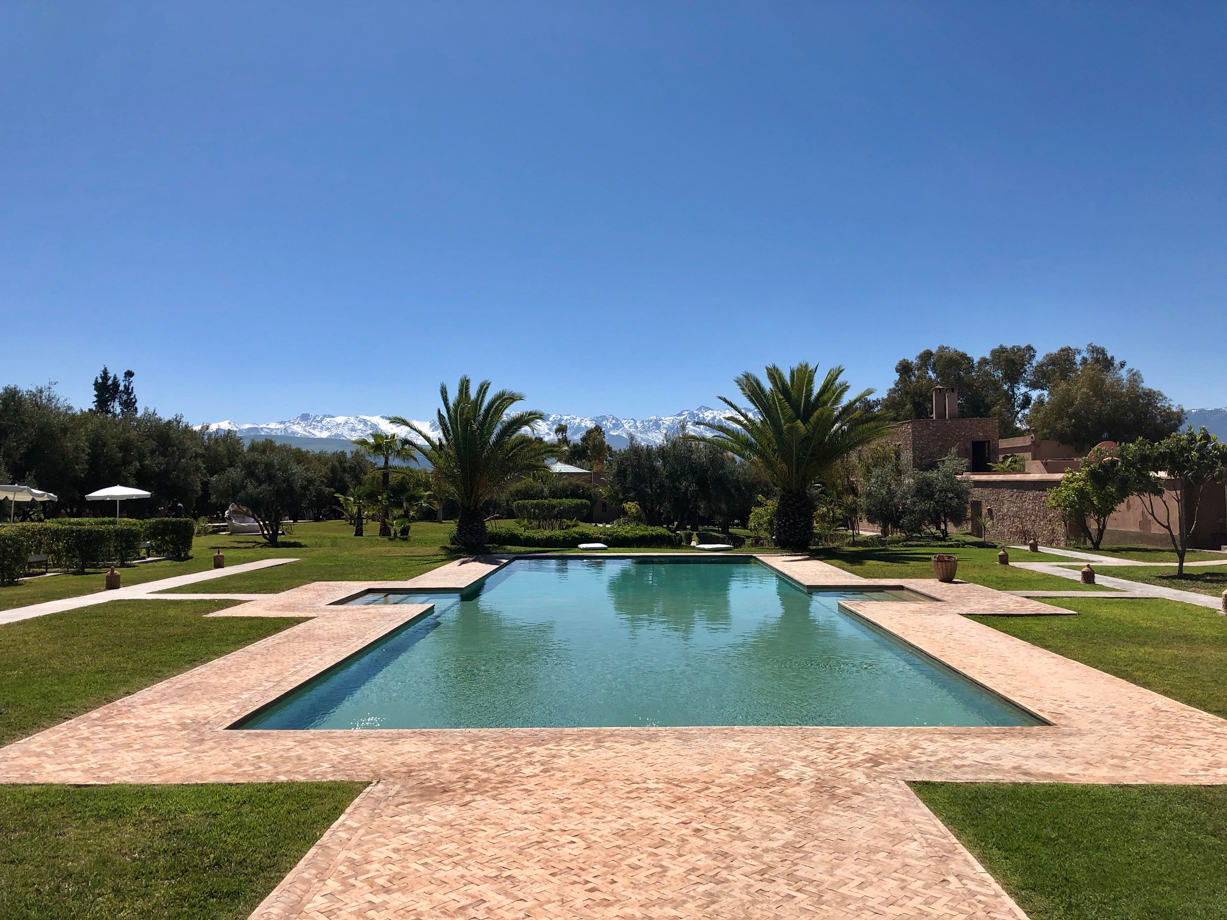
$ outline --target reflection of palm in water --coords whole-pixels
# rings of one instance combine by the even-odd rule
[[[745,567],[735,563],[630,563],[614,574],[608,581],[608,594],[618,615],[632,627],[657,625],[689,636],[699,622],[709,629],[728,630],[731,624],[730,590],[735,583],[746,581],[750,576]]]

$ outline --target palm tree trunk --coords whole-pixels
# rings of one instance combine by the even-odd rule
[[[806,493],[784,492],[780,496],[775,519],[774,536],[776,545],[784,549],[796,552],[807,552],[812,539],[814,506]]]
[[[456,529],[452,539],[457,545],[468,548],[475,548],[483,546],[486,542],[488,533],[486,522],[480,508],[472,509],[460,508]]]
[[[389,461],[386,456],[384,459],[384,466],[381,479],[382,481],[381,504],[379,526],[379,536],[386,538],[391,536],[390,526],[388,523],[388,507],[386,501],[387,495],[389,488],[389,471],[388,467]]]
[[[364,537],[364,513],[361,503],[357,503],[356,507],[355,524],[354,537]]]

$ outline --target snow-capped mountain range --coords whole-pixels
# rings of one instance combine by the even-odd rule
[[[226,420],[210,424],[212,430],[232,430],[248,440],[271,438],[318,449],[334,449],[327,441],[350,441],[375,431],[404,434],[407,430],[390,422],[387,417],[374,415],[340,416],[304,413],[292,419],[261,424],[238,423]],[[715,422],[725,417],[729,411],[703,406],[665,416],[654,416],[644,419],[622,418],[612,415],[585,416],[549,414],[536,432],[553,441],[555,428],[560,424],[567,425],[567,436],[574,442],[593,426],[600,425],[611,447],[624,448],[632,437],[641,443],[660,444],[667,436],[679,434],[685,426],[695,430],[699,421]],[[1227,407],[1217,409],[1195,409],[1188,412],[1186,425],[1203,426],[1227,441]],[[437,433],[437,424],[432,420],[414,421],[433,434]]]
[[[551,414],[535,430],[543,437],[553,441],[555,428],[561,424],[567,426],[567,436],[574,441],[597,424],[604,430],[607,443],[616,448],[626,447],[631,437],[642,443],[660,444],[667,436],[679,434],[685,427],[696,428],[699,421],[714,422],[724,418],[729,411],[703,406],[666,416],[655,416],[645,419],[622,418],[612,415],[586,416]],[[212,423],[207,427],[214,430],[231,430],[248,439],[271,438],[319,439],[348,441],[365,436],[374,431],[403,434],[408,430],[390,422],[387,417],[375,415],[339,416],[304,413],[290,420],[259,424],[239,423],[229,420]],[[432,420],[415,420],[416,423],[433,434],[437,433],[437,424]]]

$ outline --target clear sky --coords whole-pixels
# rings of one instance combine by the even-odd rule
[[[0,8],[0,384],[51,381],[81,405],[100,366],[134,369],[141,402],[195,420],[273,421],[303,412],[425,415],[435,407],[438,383],[466,372],[525,392],[541,411],[641,416],[712,403],[739,371],[803,359],[846,366],[853,386],[888,387],[896,360],[944,342],[978,354],[999,343],[1103,344],[1188,408],[1227,405],[1227,3],[649,2],[75,3],[8,0]]]

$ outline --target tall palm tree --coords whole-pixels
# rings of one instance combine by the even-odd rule
[[[719,397],[733,413],[721,423],[698,423],[715,434],[693,437],[723,448],[741,459],[756,462],[780,491],[774,536],[778,546],[795,551],[807,551],[812,538],[814,505],[808,491],[827,474],[838,460],[884,435],[892,424],[876,413],[862,411],[858,404],[874,391],[868,389],[848,400],[849,385],[841,380],[843,367],[831,368],[815,392],[816,367],[803,362],[784,373],[776,364],[765,368],[769,387],[749,371],[736,378],[737,387],[753,408],[743,408],[724,397]]]
[[[426,445],[421,454],[433,465],[442,492],[459,504],[459,516],[453,542],[463,547],[480,547],[486,543],[487,529],[481,505],[499,495],[511,482],[545,469],[544,461],[552,448],[527,433],[545,417],[537,411],[511,412],[513,406],[525,398],[522,394],[506,390],[489,393],[490,381],[483,381],[473,390],[468,375],[461,377],[453,401],[445,384],[440,387],[442,407],[437,414],[438,438],[410,420],[393,416],[390,421],[410,427]]]
[[[392,460],[398,460],[405,464],[419,453],[417,446],[406,436],[385,433],[373,430],[368,437],[353,440],[351,443],[375,459],[382,460],[382,495],[386,496],[389,491]],[[391,532],[388,522],[388,502],[381,501],[379,536],[384,537],[390,536]]]

